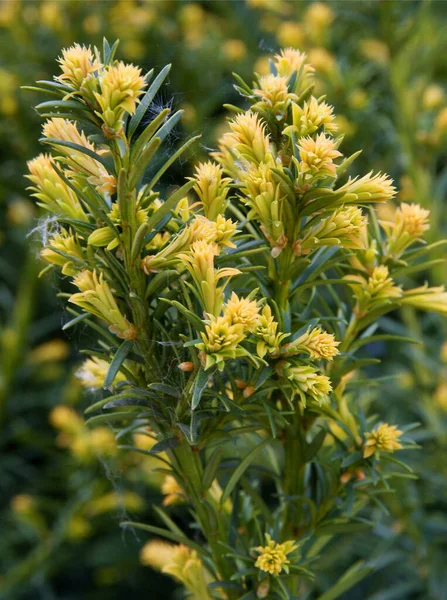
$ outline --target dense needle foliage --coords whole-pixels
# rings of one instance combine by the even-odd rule
[[[237,89],[247,104],[242,108],[230,105],[229,127],[209,160],[198,165],[193,177],[169,195],[159,189],[160,180],[177,158],[196,141],[192,137],[168,159],[163,161],[163,143],[182,115],[165,109],[156,114],[149,109],[170,68],[144,75],[139,68],[115,59],[116,43],[112,48],[105,41],[103,51],[76,45],[61,52],[61,72],[55,81],[39,81],[39,88],[57,98],[38,105],[45,118],[42,141],[53,150],[28,163],[33,194],[48,213],[48,242],[41,257],[71,279],[78,291],[66,294],[73,317],[66,329],[82,321],[100,336],[79,374],[88,387],[106,389],[111,393],[88,409],[90,428],[101,427],[101,448],[111,447],[110,426],[126,450],[149,454],[159,460],[165,506],[181,503],[191,506],[192,522],[179,527],[162,507],[155,508],[164,528],[128,521],[123,526],[145,529],[176,543],[148,542],[142,560],[181,581],[194,598],[286,598],[311,595],[318,563],[332,537],[369,528],[365,509],[372,501],[380,506],[393,478],[406,477],[409,469],[393,452],[412,445],[408,424],[387,423],[387,415],[370,414],[358,400],[360,390],[369,380],[363,368],[378,362],[367,353],[370,343],[391,340],[412,344],[413,339],[381,331],[379,318],[395,309],[408,306],[446,314],[446,294],[441,286],[404,288],[402,275],[425,267],[421,259],[439,245],[424,246],[422,238],[429,227],[429,212],[416,204],[404,203],[387,219],[377,217],[375,205],[391,201],[396,191],[388,175],[372,172],[356,178],[347,175],[358,153],[345,157],[330,101],[314,93],[313,68],[304,54],[289,47],[272,57],[269,75],[256,75],[252,85],[237,77]],[[356,563],[330,591],[336,598],[370,572],[369,567]],[[58,424],[69,432],[72,423],[62,418]]]

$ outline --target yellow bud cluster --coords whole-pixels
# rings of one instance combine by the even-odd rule
[[[65,157],[65,160],[72,171],[69,175],[78,174],[82,174],[87,177],[87,181],[92,184],[99,193],[108,196],[112,195],[116,189],[116,178],[108,172],[104,166],[99,162],[91,158],[82,152],[75,149],[65,147],[55,142],[55,146],[60,153]],[[94,145],[87,138],[83,131],[79,131],[75,122],[60,118],[51,118],[43,125],[43,133],[44,137],[54,140],[59,140],[76,144],[94,152],[98,153]]]
[[[106,361],[97,357],[93,357],[84,361],[80,368],[76,371],[76,376],[84,387],[90,389],[104,389],[104,381],[110,366],[110,364]],[[125,381],[126,377],[120,370],[114,378],[113,385],[121,381]]]
[[[278,54],[274,56],[273,60],[277,71],[280,76],[285,76],[290,77],[295,72],[299,73],[302,67],[307,78],[311,77],[314,72],[313,66],[307,63],[306,64],[307,55],[298,51],[298,50],[291,48],[284,49]]]
[[[376,202],[385,202],[393,198],[396,193],[396,189],[393,185],[393,181],[385,174],[378,173],[374,176],[371,172],[361,178],[349,178],[347,183],[336,191],[345,193],[339,202],[345,203],[351,203]]]
[[[258,165],[252,165],[249,170],[241,172],[240,176],[241,180],[241,187],[244,193],[242,199],[247,206],[251,209],[248,214],[248,219],[257,219],[262,223],[261,228],[263,232],[273,249],[272,255],[278,256],[287,243],[287,239],[284,233],[284,226],[282,220],[282,214],[281,205],[284,200],[279,183],[275,181],[273,176],[272,165],[268,163],[261,163]]]
[[[219,152],[213,154],[214,157],[223,167],[227,171],[231,174],[232,170],[231,168],[235,159],[255,164],[268,161],[271,155],[270,143],[263,124],[260,118],[256,113],[250,111],[239,115],[229,123],[231,132],[224,134],[219,144]]]
[[[224,316],[215,317],[211,316],[205,327],[205,332],[201,333],[203,342],[196,345],[203,353],[203,361],[206,369],[215,364],[220,368],[223,368],[225,359],[235,358],[238,354],[238,346],[245,337],[244,328],[242,324],[231,324],[228,319]]]
[[[337,145],[335,141],[321,132],[316,138],[308,137],[300,139],[298,146],[301,160],[299,164],[300,172],[304,174],[304,180],[313,182],[317,179],[336,176],[336,166],[333,160],[341,156],[341,153],[336,149]]]
[[[299,395],[304,407],[305,407],[309,398],[316,402],[320,405],[326,402],[329,394],[332,390],[332,386],[330,380],[327,376],[319,373],[312,365],[296,364],[286,361],[279,361],[275,366],[276,371],[279,376],[289,382],[294,392]]]
[[[256,350],[259,357],[262,358],[267,354],[272,357],[278,356],[282,340],[290,334],[278,332],[278,323],[273,316],[269,305],[265,305],[258,319],[258,322],[255,334],[258,339]]]
[[[420,239],[423,235],[430,227],[428,220],[430,215],[430,211],[422,208],[417,204],[402,203],[394,213],[394,217],[392,221],[379,221],[387,234],[386,253],[394,258],[399,258],[407,248]]]
[[[281,544],[276,542],[267,534],[267,545],[255,548],[255,551],[259,554],[254,565],[261,570],[275,576],[279,575],[283,571],[288,572],[288,565],[291,563],[287,556],[299,547],[291,540],[285,542]]]
[[[349,284],[352,289],[357,300],[357,304],[355,308],[355,312],[359,318],[365,316],[368,312],[387,304],[398,298],[402,300],[402,291],[400,287],[395,286],[393,280],[389,275],[389,271],[386,266],[382,265],[374,268],[370,276],[368,277],[357,275],[349,275],[347,278],[351,281],[356,280],[358,283]]]
[[[201,163],[196,167],[195,174],[196,183],[194,189],[199,197],[203,207],[205,216],[210,220],[215,221],[219,215],[224,213],[227,202],[226,200],[229,190],[228,184],[232,179],[223,177],[223,170],[221,166],[210,161],[205,163]]]
[[[363,249],[365,241],[363,234],[367,226],[367,221],[360,208],[353,206],[341,207],[330,213],[328,217],[322,219],[316,223],[313,219],[302,230],[303,238],[293,243],[293,252],[298,256],[308,253],[321,246],[336,245],[346,248],[359,249]]]
[[[55,163],[54,159],[49,155],[45,154],[41,154],[27,163],[28,169],[30,174],[26,176],[34,185],[30,188],[34,197],[39,201],[38,204],[47,210],[58,215],[84,221],[88,219],[74,192],[56,172],[53,167]]]
[[[41,251],[40,256],[49,263],[55,265],[62,267],[62,274],[74,276],[78,274],[84,261],[84,255],[81,247],[76,237],[64,229],[52,237],[48,242],[48,246]]]
[[[303,106],[292,102],[292,120],[293,124],[285,129],[283,133],[287,134],[294,133],[298,137],[308,136],[314,133],[324,126],[325,133],[332,133],[337,131],[338,127],[335,122],[335,116],[333,113],[333,107],[323,102],[319,102],[316,98],[312,96],[309,101],[304,102]]]
[[[233,325],[241,325],[244,329],[244,331],[252,331],[257,327],[259,316],[259,308],[258,303],[254,300],[252,301],[247,298],[239,298],[234,291],[224,307],[224,317]]]
[[[76,43],[72,46],[62,50],[62,55],[58,60],[63,74],[58,76],[54,79],[63,83],[66,83],[78,91],[83,81],[89,74],[97,72],[103,66],[94,57],[90,47],[82,46]]]
[[[444,315],[447,315],[447,292],[443,286],[429,287],[425,285],[418,288],[405,291],[401,300],[401,304],[412,306],[421,310],[437,312]]]
[[[397,429],[395,425],[391,426],[385,423],[380,425],[372,431],[366,434],[367,441],[364,446],[363,454],[365,458],[371,457],[374,453],[382,451],[391,453],[402,448],[402,446],[398,441],[403,432]]]
[[[291,356],[303,353],[307,353],[311,359],[322,359],[330,361],[340,353],[337,347],[341,342],[336,341],[333,334],[329,334],[318,327],[311,329],[310,327],[307,331],[292,342],[285,345],[280,353],[286,356]]]
[[[116,132],[119,132],[122,126],[122,118],[125,113],[132,114],[135,112],[138,100],[147,85],[145,79],[141,74],[141,69],[131,64],[126,64],[121,61],[114,65],[110,66],[102,72],[99,78],[100,82],[100,92],[94,92],[94,96],[101,110],[101,116],[107,128]]]
[[[291,101],[296,100],[297,95],[288,91],[288,76],[269,74],[259,78],[259,87],[252,90],[253,94],[261,99],[252,106],[252,109],[262,113],[264,112],[273,113],[278,119],[283,117]]]
[[[221,309],[223,302],[223,292],[230,278],[241,273],[238,269],[230,268],[214,269],[214,259],[220,252],[220,248],[218,244],[214,242],[209,243],[204,240],[193,242],[188,252],[178,255],[178,258],[184,262],[184,265],[191,275],[201,296],[205,312],[214,316],[220,314]],[[224,281],[223,285],[219,287],[218,282],[223,279]]]
[[[80,289],[80,293],[73,294],[69,299],[69,301],[108,323],[110,331],[116,334],[119,338],[129,340],[135,339],[137,335],[137,331],[134,325],[128,321],[126,317],[122,315],[110,288],[102,273],[98,276],[95,271],[83,270],[72,282]]]
[[[183,545],[174,545],[158,540],[150,540],[143,548],[140,554],[140,559],[143,564],[170,575],[183,584],[193,597],[198,599],[209,600],[210,597],[207,586],[212,580],[212,578],[197,555],[197,552]]]
[[[207,254],[207,260],[212,256],[213,260],[220,252],[221,247],[235,247],[231,239],[236,232],[237,224],[230,219],[225,219],[224,215],[218,215],[215,221],[211,221],[205,217],[198,215],[191,221],[190,225],[186,227],[163,248],[154,255],[148,255],[142,260],[141,268],[148,274],[157,270],[162,267],[169,267],[174,262],[186,260],[188,264],[192,261],[191,256],[197,256],[201,253]]]

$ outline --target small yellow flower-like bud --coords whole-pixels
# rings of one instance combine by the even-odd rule
[[[122,125],[121,119],[125,112],[132,114],[135,112],[138,100],[147,85],[145,79],[141,74],[141,69],[131,64],[126,64],[121,61],[114,65],[110,66],[101,73],[100,81],[101,93],[95,92],[94,95],[102,111],[102,117],[107,127],[113,130],[120,129]]]
[[[227,219],[221,214],[217,216],[215,223],[216,227],[215,240],[219,245],[234,248],[237,246],[230,240],[237,232],[237,224],[230,219]]]
[[[62,75],[56,77],[56,80],[67,83],[76,89],[79,89],[83,81],[90,73],[94,73],[100,69],[101,65],[94,57],[90,47],[82,46],[75,44],[72,46],[62,50],[62,56],[57,59],[61,67]]]
[[[199,215],[195,217],[189,226],[190,234],[190,244],[199,241],[203,241],[207,243],[215,242],[216,230],[215,223],[209,220],[205,217]]]
[[[290,334],[278,332],[278,324],[273,317],[270,306],[265,304],[258,319],[258,322],[255,334],[258,339],[256,351],[258,355],[262,358],[267,354],[273,357],[278,355],[281,341]]]
[[[403,447],[398,441],[403,432],[397,429],[395,425],[391,426],[385,423],[380,425],[374,430],[366,434],[367,441],[364,446],[363,455],[366,459],[371,456],[376,452],[382,451],[391,453]]]
[[[298,147],[300,152],[301,162],[299,163],[300,169],[307,179],[313,180],[328,177],[335,177],[336,173],[336,166],[333,160],[343,155],[336,149],[336,142],[332,139],[327,137],[324,133],[320,133],[315,140],[311,136],[300,139]]]
[[[220,249],[217,243],[207,241],[199,236],[199,238],[192,243],[190,250],[190,260],[197,264],[198,268],[205,274],[210,265],[214,265],[214,258],[220,254]]]
[[[392,221],[381,221],[381,224],[387,234],[388,239],[387,248],[387,253],[397,259],[410,245],[419,240],[424,233],[430,228],[428,221],[430,215],[430,211],[422,208],[417,204],[412,204],[402,203],[395,212]]]
[[[243,329],[243,325],[239,324],[232,325],[226,317],[221,316],[216,318],[211,319],[209,324],[206,327],[206,333],[202,333],[202,337],[205,343],[205,348],[208,352],[213,353],[219,352],[223,349],[230,348],[235,346],[244,338]]]
[[[148,276],[151,273],[159,270],[159,268],[169,266],[169,261],[181,260],[182,255],[180,253],[187,250],[191,241],[191,227],[186,227],[170,240],[168,244],[155,255],[149,255],[144,257],[141,262],[141,267]]]
[[[398,298],[402,301],[402,292],[401,288],[394,285],[394,281],[389,275],[389,271],[386,266],[382,265],[374,268],[369,278],[356,275],[350,275],[346,277],[350,280],[357,280],[359,284],[349,284],[352,289],[357,300],[355,311],[359,318],[363,317],[370,311],[380,306],[388,303]]]
[[[426,285],[421,287],[410,290],[406,290],[401,300],[401,304],[409,305],[421,310],[434,311],[447,316],[447,293],[445,290],[444,286],[430,287]]]
[[[104,281],[104,276],[101,272],[99,279],[95,271],[83,270],[72,282],[79,288],[81,293],[73,294],[68,300],[108,323],[110,331],[122,339],[131,340],[137,338],[137,331],[134,325],[128,321],[126,317],[122,315],[110,288],[106,281]]]
[[[154,538],[144,545],[140,552],[140,561],[143,565],[152,567],[154,569],[161,571],[163,567],[171,562],[172,557],[175,547],[174,545]]]
[[[231,324],[227,318],[222,316],[217,317],[211,316],[205,327],[205,332],[201,333],[203,341],[195,346],[204,352],[204,365],[206,370],[216,363],[222,370],[225,359],[235,358],[238,354],[238,345],[245,337],[244,330],[244,326],[240,324]]]
[[[53,168],[54,162],[53,158],[49,155],[45,154],[41,154],[27,163],[30,174],[26,176],[34,185],[30,188],[38,201],[38,205],[53,213],[79,220],[87,221],[87,217],[72,189],[62,180]]]
[[[245,196],[243,200],[251,209],[248,214],[248,219],[256,219],[260,221],[262,230],[264,234],[273,248],[287,242],[284,236],[284,226],[281,220],[281,202],[282,196],[280,186],[274,179],[272,169],[270,164],[262,163],[258,165],[254,165],[247,171],[241,174],[241,178]]]
[[[75,237],[69,234],[66,230],[62,230],[61,232],[53,236],[49,241],[49,245],[41,251],[40,255],[45,260],[51,264],[62,266],[62,274],[73,276],[77,275],[82,266],[84,258],[82,249]],[[73,257],[74,261],[70,261],[65,255]],[[82,261],[81,267],[79,261]]]
[[[106,195],[110,195],[114,193],[116,189],[116,178],[108,172],[102,164],[79,151],[59,145],[55,144],[57,148],[67,159],[70,167],[74,173],[81,173],[87,176],[87,181],[93,185],[99,193]],[[60,118],[51,118],[43,125],[43,134],[45,138],[71,142],[98,153],[94,145],[88,140],[83,131],[79,131],[75,122]]]
[[[229,190],[228,184],[232,179],[223,177],[223,170],[221,166],[209,161],[205,163],[201,163],[196,167],[195,174],[196,183],[194,189],[199,197],[204,209],[205,216],[210,220],[215,221],[217,216],[224,213],[227,202],[226,200]]]
[[[104,381],[110,366],[110,364],[106,361],[97,357],[92,357],[92,358],[85,360],[80,368],[76,371],[76,376],[84,387],[90,389],[103,389],[104,385]],[[121,381],[125,381],[126,379],[125,375],[119,371],[115,377],[112,386]]]
[[[259,553],[255,563],[255,567],[274,576],[278,575],[283,571],[288,572],[288,565],[291,563],[287,556],[299,547],[291,540],[280,544],[276,542],[267,534],[266,535],[267,545],[255,548],[255,551]]]
[[[314,70],[313,66],[306,63],[307,54],[301,53],[297,50],[292,48],[287,48],[282,50],[279,54],[275,55],[273,60],[277,71],[280,76],[285,76],[289,77],[295,71],[299,73],[304,63],[304,72],[308,78],[313,74]]]
[[[429,229],[429,224],[426,222],[431,212],[422,208],[417,204],[412,204],[402,203],[397,210],[395,215],[396,225],[401,227],[403,231],[408,232],[411,236],[420,237],[423,233]]]
[[[218,281],[225,278],[227,283],[231,277],[240,273],[238,269],[230,268],[214,269],[214,259],[220,252],[220,247],[215,243],[209,243],[203,240],[199,240],[192,244],[190,250],[186,253],[178,255],[178,258],[183,261],[186,268],[191,274],[197,289],[201,295],[205,312],[211,315],[219,315],[223,301],[223,293],[226,283],[221,287],[218,286]]]
[[[304,352],[309,354],[310,358],[317,359],[322,359],[330,361],[339,353],[337,346],[341,343],[335,340],[334,335],[323,331],[319,326],[313,329],[310,329],[294,341],[284,346],[283,350],[286,356],[292,356]]]
[[[303,228],[302,233],[304,234],[302,239],[296,241],[293,246],[294,253],[298,256],[303,254],[307,254],[320,246],[339,245],[346,248],[363,249],[365,248],[364,232],[367,225],[367,221],[360,208],[352,206],[338,208],[327,217],[313,225],[316,221],[311,221],[311,226]]]
[[[286,361],[279,361],[275,366],[278,375],[287,379],[295,392],[300,396],[304,406],[306,406],[307,398],[310,397],[320,405],[327,401],[328,396],[332,389],[330,379],[326,376],[320,373],[313,367],[309,365],[296,365]]]
[[[193,220],[189,228],[191,234],[190,239],[190,243],[201,241],[208,243],[215,242],[222,246],[235,247],[234,243],[230,241],[236,230],[236,224],[231,219],[227,219],[222,215],[218,215],[215,221],[209,221],[206,217],[198,216]]]
[[[84,132],[78,130],[76,122],[57,117],[58,118],[51,118],[44,123],[42,130],[44,137],[51,139],[55,139],[75,143],[90,150],[94,150],[94,146],[87,138]],[[85,160],[91,160],[87,156]]]
[[[249,163],[257,164],[261,162],[267,162],[270,157],[270,145],[268,137],[265,130],[265,126],[256,113],[249,111],[239,115],[229,123],[231,132],[225,133],[219,144],[220,152],[213,155],[224,168],[231,173],[231,168],[234,161],[234,156],[244,160]],[[230,154],[227,154],[225,150],[228,150]]]
[[[205,568],[196,551],[190,549],[185,546],[181,545],[174,548],[171,558],[171,561],[164,565],[162,572],[170,575],[179,581],[191,592],[193,597],[202,600],[210,600],[210,596],[207,585],[212,582],[212,577]]]
[[[373,176],[371,171],[370,173],[361,178],[349,179],[347,183],[336,191],[338,192],[342,191],[346,193],[339,202],[344,204],[349,203],[378,202],[384,202],[393,198],[396,193],[396,189],[393,185],[393,180],[389,178],[386,174],[379,173]]]
[[[309,101],[304,102],[303,107],[293,102],[292,109],[293,125],[286,128],[283,133],[287,134],[293,131],[299,137],[311,135],[323,126],[325,132],[330,133],[337,131],[338,127],[334,121],[336,116],[333,113],[333,107],[323,102],[319,103],[317,99],[312,96]]]
[[[160,540],[150,540],[142,549],[140,555],[140,560],[143,564],[161,572],[170,575],[175,579],[183,584],[196,600],[210,600],[210,597],[207,586],[213,579],[199,558],[196,551],[190,549],[185,546],[170,544]]]
[[[252,331],[258,325],[259,309],[258,305],[255,300],[251,301],[246,298],[239,298],[235,292],[232,292],[232,295],[224,307],[224,318],[228,320],[231,324],[242,325],[245,331]]]
[[[184,492],[178,482],[176,478],[171,475],[167,475],[164,480],[161,487],[161,492],[165,497],[163,501],[163,505],[167,506],[180,503],[185,500]]]
[[[288,78],[285,76],[270,74],[259,78],[259,88],[253,89],[253,94],[261,99],[252,106],[253,110],[257,110],[262,112],[271,113],[277,118],[281,118],[287,109],[289,102],[297,99],[296,94],[289,92],[287,83]]]

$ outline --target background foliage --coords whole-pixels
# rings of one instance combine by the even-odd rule
[[[144,464],[113,454],[101,465],[87,439],[66,445],[49,415],[58,404],[72,405],[81,415],[85,402],[73,373],[79,361],[80,333],[60,333],[60,325],[67,320],[54,297],[55,281],[37,279],[40,268],[32,241],[39,236],[38,215],[25,193],[25,161],[36,155],[40,123],[30,107],[42,99],[18,88],[39,79],[51,79],[59,49],[75,42],[100,45],[103,35],[121,40],[119,55],[148,69],[174,63],[169,82],[158,99],[160,111],[168,102],[185,110],[182,124],[170,141],[171,152],[185,136],[203,132],[202,140],[172,175],[173,181],[189,173],[206,148],[213,147],[223,125],[222,103],[238,103],[231,76],[233,69],[246,79],[254,67],[259,73],[266,69],[265,56],[280,47],[290,45],[307,51],[317,70],[321,94],[328,92],[346,136],[346,153],[365,148],[355,167],[363,173],[367,164],[386,171],[400,184],[400,200],[419,202],[434,212],[433,239],[445,228],[447,121],[445,40],[442,24],[447,10],[444,2],[290,2],[281,0],[102,2],[23,2],[7,0],[0,3],[0,117],[1,268],[0,307],[2,316],[0,381],[1,459],[0,474],[2,523],[0,597],[11,598],[133,598],[150,588],[154,598],[166,597],[171,584],[139,564],[139,549],[145,540],[121,533],[117,523],[123,514],[150,521],[150,503],[159,493],[156,480],[150,479]],[[379,344],[373,350],[382,360],[381,375],[389,376],[379,387],[364,390],[366,398],[397,423],[421,422],[413,436],[424,448],[405,457],[419,475],[419,481],[403,480],[388,501],[388,517],[377,508],[374,534],[350,538],[326,554],[327,564],[321,565],[321,589],[334,580],[356,559],[369,559],[376,570],[343,598],[392,599],[447,598],[447,580],[444,567],[447,548],[447,460],[447,353],[443,318],[416,315],[409,309],[402,317],[414,336],[424,340],[425,348],[393,345],[387,357]],[[435,261],[430,276],[434,284],[445,281],[445,265]],[[415,284],[423,283],[428,273],[409,273]],[[32,227],[38,230],[30,237],[25,236]]]

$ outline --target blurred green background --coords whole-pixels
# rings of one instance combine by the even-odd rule
[[[166,183],[178,183],[215,144],[225,124],[224,103],[241,103],[231,84],[233,70],[249,81],[253,70],[263,75],[268,69],[268,55],[280,48],[291,46],[306,51],[317,72],[317,95],[327,94],[329,103],[335,106],[340,128],[345,134],[345,154],[363,149],[352,173],[383,169],[396,180],[400,189],[398,201],[417,202],[433,211],[432,240],[446,232],[447,144],[447,2],[416,1],[347,1],[321,2],[280,0],[172,0],[40,1],[0,0],[0,428],[0,598],[14,600],[182,598],[181,590],[140,563],[139,553],[147,538],[120,531],[119,523],[124,514],[152,521],[151,503],[160,501],[159,480],[150,471],[151,461],[120,453],[110,441],[71,426],[80,419],[86,402],[75,372],[82,360],[79,350],[87,344],[83,329],[60,331],[67,318],[56,295],[64,285],[48,274],[40,280],[39,241],[45,230],[26,191],[26,161],[39,154],[40,120],[32,107],[45,99],[19,88],[40,79],[49,79],[58,72],[56,59],[61,49],[75,42],[100,45],[103,37],[121,40],[117,56],[147,69],[173,63],[169,83],[152,105],[155,114],[166,106],[185,109],[182,124],[171,140],[171,152],[184,138],[201,132],[202,137],[184,161],[171,170]],[[364,389],[365,396],[391,423],[421,422],[415,436],[422,448],[407,457],[420,479],[400,480],[385,507],[373,506],[374,531],[369,536],[344,536],[322,558],[316,578],[322,589],[356,559],[376,559],[377,570],[362,583],[343,596],[346,600],[447,599],[447,354],[445,318],[419,315],[408,309],[399,321],[426,346],[377,346],[375,352],[384,362],[374,375],[389,376],[382,385]],[[429,272],[407,273],[414,282],[445,283],[446,267],[437,260]],[[180,521],[186,516],[177,508],[173,515]]]

